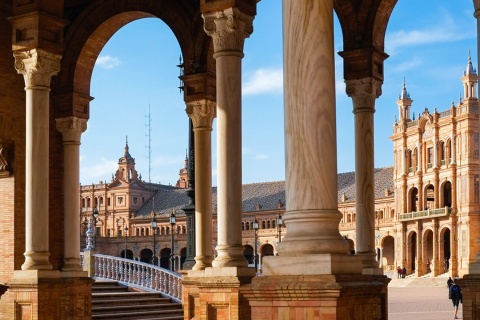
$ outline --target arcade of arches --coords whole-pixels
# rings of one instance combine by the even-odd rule
[[[89,319],[91,315],[91,281],[80,266],[79,185],[79,144],[89,118],[90,81],[94,64],[103,46],[116,31],[129,22],[146,17],[158,17],[168,25],[178,40],[185,63],[183,76],[186,111],[192,122],[195,141],[195,265],[182,279],[185,319],[255,319],[314,318],[347,319],[354,313],[357,319],[386,319],[388,279],[378,265],[378,255],[392,258],[391,242],[406,244],[395,247],[393,255],[402,259],[402,264],[419,274],[423,273],[424,258],[431,255],[435,271],[444,255],[450,255],[450,268],[464,272],[464,319],[471,319],[479,305],[476,282],[480,273],[477,241],[478,223],[478,143],[465,143],[478,140],[477,74],[473,69],[463,75],[464,101],[442,113],[426,111],[417,121],[409,118],[410,99],[407,93],[398,102],[401,117],[394,127],[394,211],[402,225],[394,233],[377,237],[375,218],[373,132],[375,101],[382,93],[384,61],[389,55],[384,50],[385,30],[397,0],[327,0],[321,1],[283,0],[286,181],[285,185],[286,206],[283,218],[289,230],[277,249],[278,255],[264,257],[262,264],[264,277],[257,277],[245,258],[242,240],[241,147],[241,74],[244,42],[253,35],[257,0],[100,0],[20,1],[0,0],[0,147],[0,220],[2,226],[0,280],[1,286],[0,313],[8,318],[33,319]],[[355,224],[355,255],[351,254],[352,245],[340,234],[339,223],[343,217],[338,208],[336,162],[335,70],[332,21],[334,13],[338,16],[343,34],[342,53],[347,95],[352,98],[355,128],[355,210],[348,221]],[[211,130],[215,118],[217,129],[217,256],[213,255],[212,231]],[[478,18],[480,11],[480,0],[474,0],[472,10]],[[389,248],[377,252],[379,241]]]

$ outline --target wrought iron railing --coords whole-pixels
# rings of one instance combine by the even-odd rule
[[[149,264],[137,261],[107,255],[97,254],[92,254],[94,260],[92,264],[94,268],[92,274],[92,278],[97,279],[109,279],[131,287],[137,288],[145,291],[158,292],[171,298],[177,302],[181,302],[181,286],[182,280],[181,275],[172,271]]]
[[[402,220],[423,219],[421,218],[436,216],[434,217],[441,216],[448,216],[451,212],[451,208],[447,207],[443,208],[426,210],[408,213],[399,214],[399,216],[398,220],[402,221]]]

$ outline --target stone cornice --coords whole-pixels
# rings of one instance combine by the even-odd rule
[[[56,123],[56,127],[58,131],[62,133],[64,143],[71,143],[80,144],[80,139],[81,135],[87,128],[87,120],[85,119],[75,117],[71,117],[63,118],[59,118],[55,119]]]
[[[207,99],[190,102],[186,103],[186,112],[192,120],[194,130],[197,129],[203,129],[212,130],[213,121],[216,116],[216,103]]]
[[[253,21],[254,17],[243,13],[238,8],[229,8],[222,11],[218,11],[210,13],[203,14],[204,22],[204,28],[207,34],[213,38],[214,50],[215,54],[217,54],[225,51],[230,52],[238,52],[243,58],[243,51],[244,41],[253,31]]]
[[[41,49],[33,49],[31,50],[14,52],[15,62],[15,68],[19,74],[23,74],[26,86],[26,88],[37,87],[44,87],[49,88],[50,86],[51,77],[59,73],[61,56],[59,55],[50,53]]]
[[[354,113],[358,112],[367,111],[374,112],[375,101],[381,94],[382,92],[381,88],[382,82],[379,81],[371,77],[366,78],[353,80],[346,80],[346,94],[352,98],[354,106]]]

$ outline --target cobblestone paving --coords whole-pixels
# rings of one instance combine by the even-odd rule
[[[388,287],[388,308],[389,320],[408,320],[412,319],[419,320],[441,320],[454,319],[452,302],[448,298],[448,291],[447,287]],[[462,320],[462,305],[459,307],[458,318]]]

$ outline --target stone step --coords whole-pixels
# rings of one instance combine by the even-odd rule
[[[92,293],[92,301],[97,300],[95,299],[102,300],[111,300],[131,298],[146,299],[162,297],[159,293],[152,292],[130,291],[125,291],[123,292],[110,292]]]
[[[135,304],[118,305],[112,306],[98,306],[92,307],[92,313],[97,314],[120,313],[124,313],[129,312],[131,315],[134,311],[139,310],[147,312],[155,312],[159,311],[164,312],[170,312],[177,313],[177,311],[182,310],[182,306],[179,304],[175,304],[171,303],[167,304],[145,304],[141,305]]]
[[[177,310],[158,310],[146,311],[124,312],[119,312],[121,311],[111,313],[97,314],[92,312],[92,319],[101,320],[116,319],[114,320],[136,319],[134,320],[143,319],[157,319],[170,320],[183,319],[183,309]]]
[[[143,298],[138,298],[134,297],[132,298],[124,297],[126,298],[108,299],[99,299],[99,298],[92,300],[92,306],[97,307],[105,305],[125,305],[123,304],[137,305],[154,303],[161,304],[166,304],[171,303],[171,299],[170,298],[158,297],[152,297],[147,299]]]

